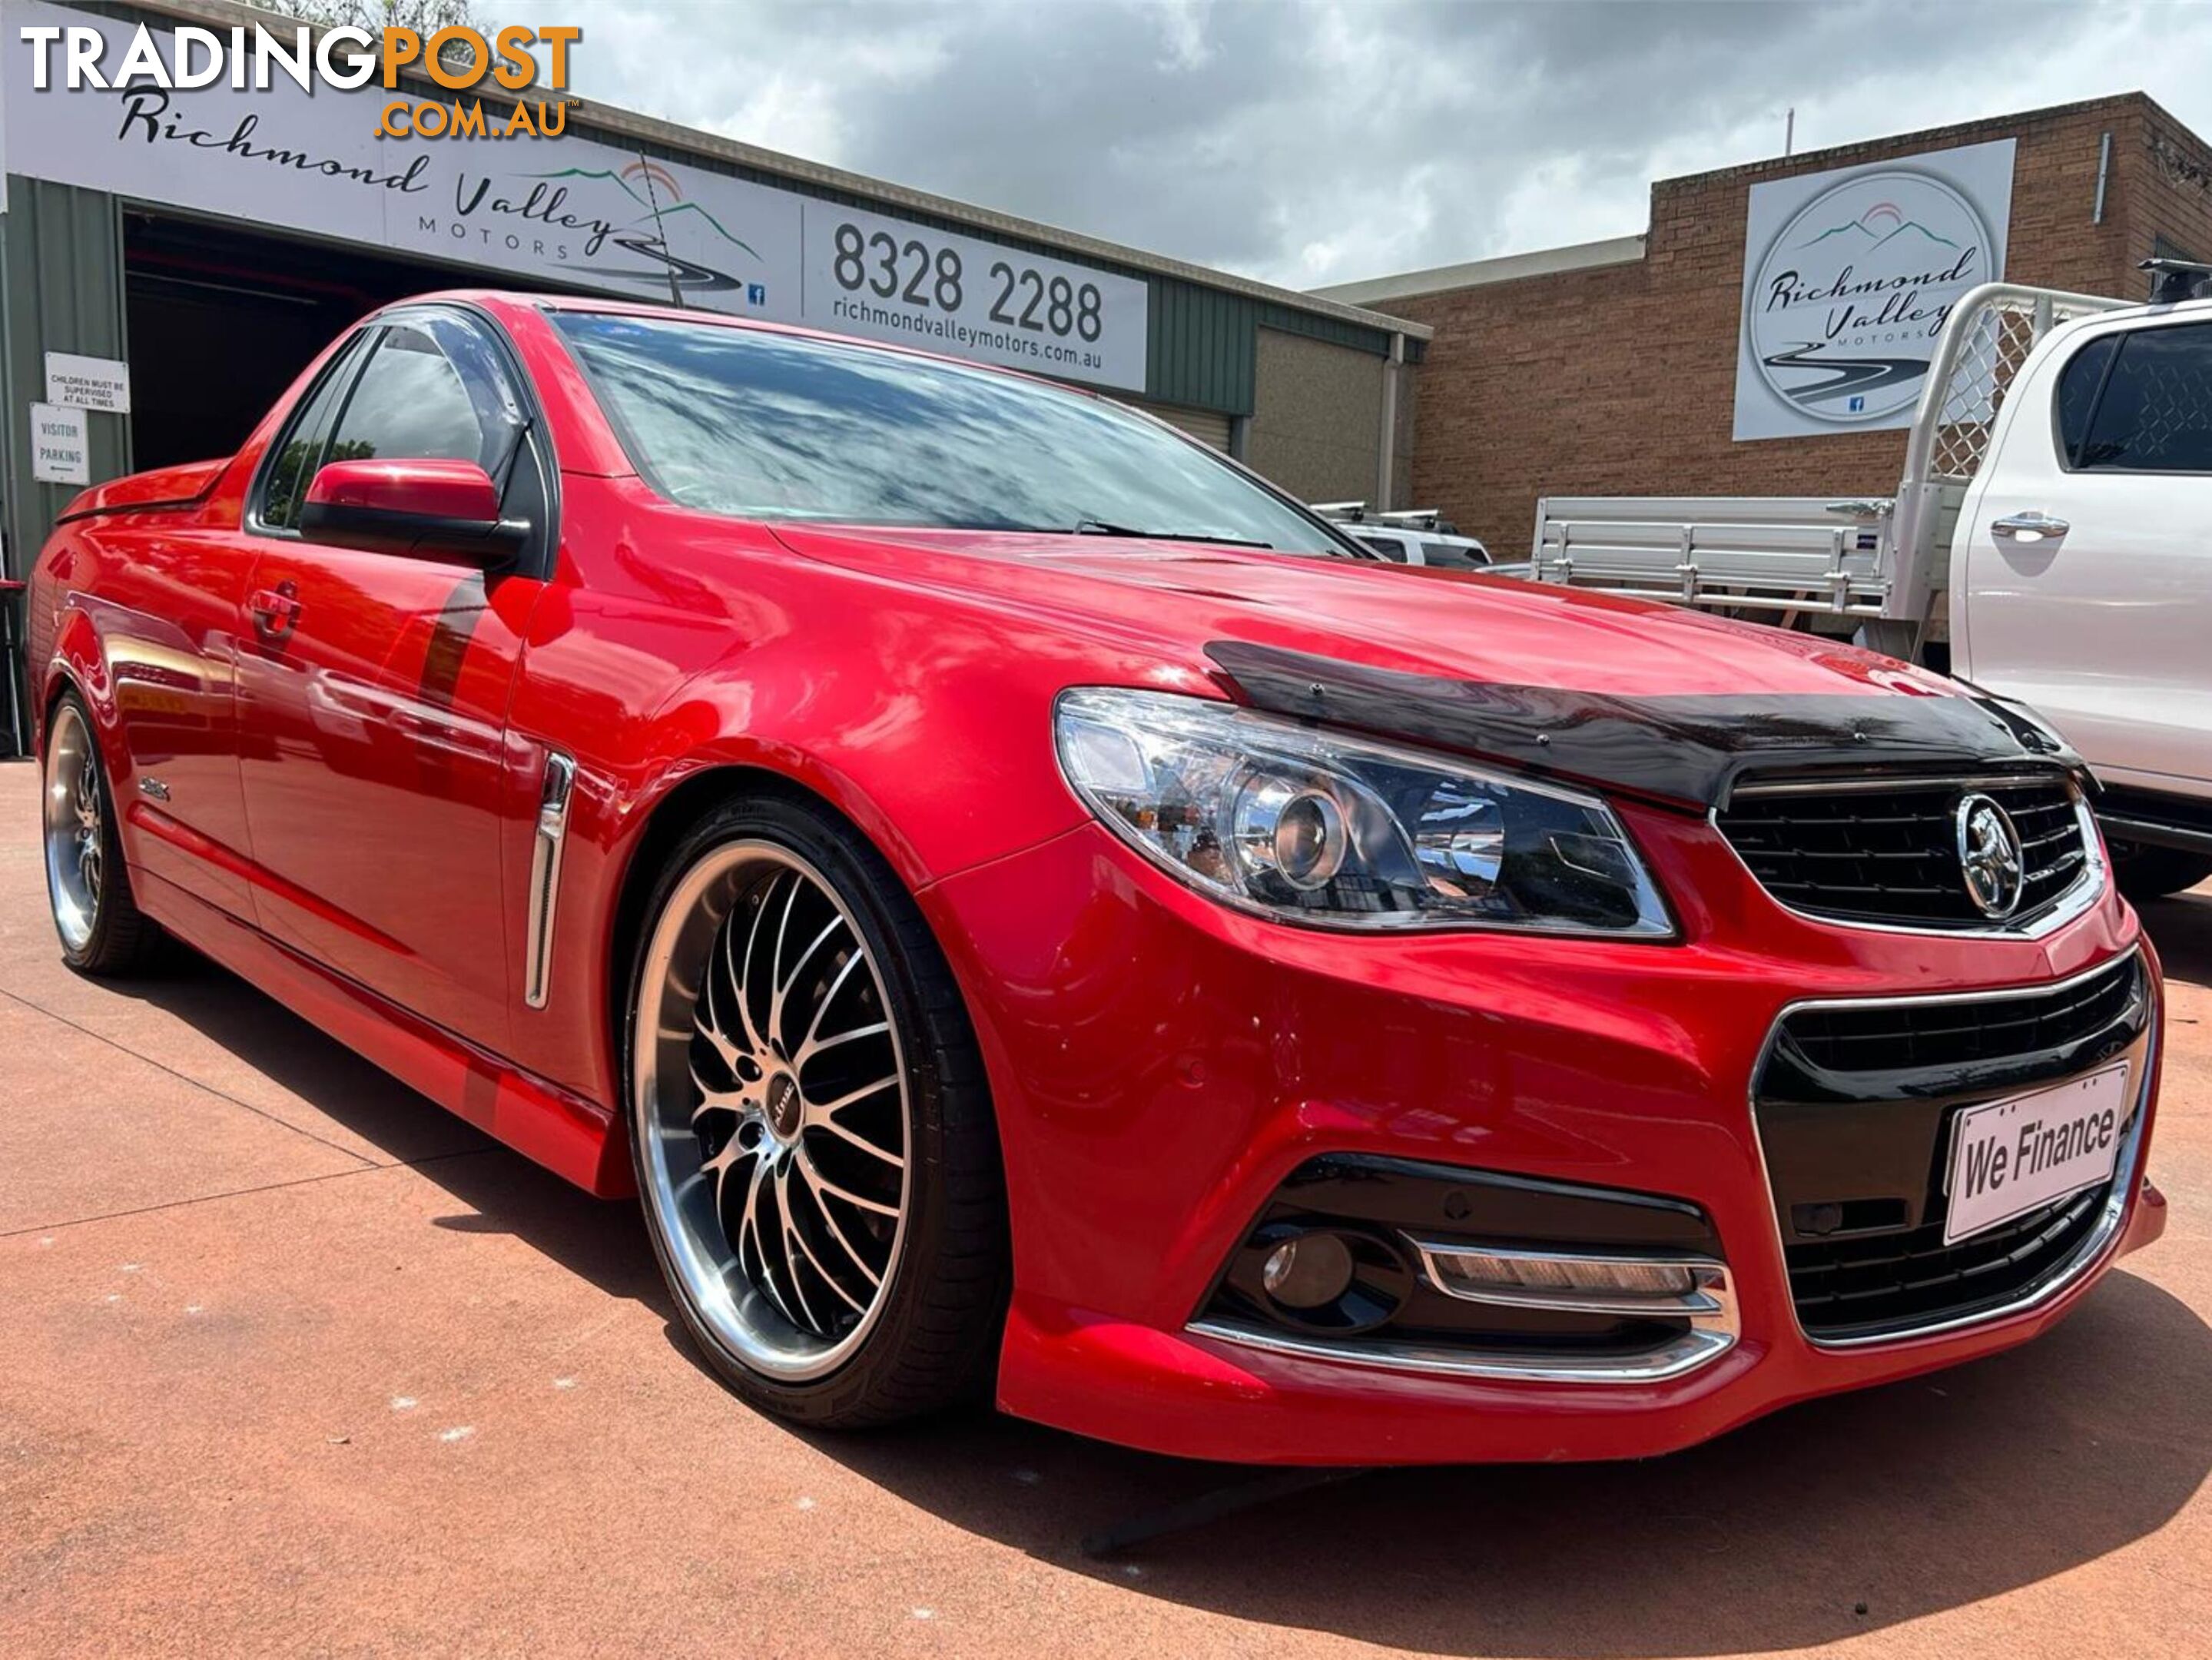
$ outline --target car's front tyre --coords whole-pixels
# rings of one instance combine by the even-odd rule
[[[49,721],[41,764],[44,852],[51,909],[66,963],[80,972],[96,976],[124,976],[145,970],[156,958],[161,936],[158,926],[137,909],[121,849],[115,812],[91,718],[79,696],[72,690],[58,698]]]
[[[1001,1170],[983,1067],[956,984],[918,909],[881,856],[839,818],[809,800],[781,796],[732,800],[708,814],[677,847],[652,897],[631,982],[627,1049],[629,1130],[648,1231],[686,1328],[720,1374],[750,1402],[788,1419],[825,1427],[854,1427],[918,1415],[973,1392],[989,1380],[1004,1321],[1008,1261]]]

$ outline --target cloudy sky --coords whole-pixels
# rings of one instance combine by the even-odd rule
[[[584,0],[556,9],[586,30],[573,62],[578,93],[793,154],[1297,288],[1641,231],[1650,179],[1779,155],[1785,108],[1795,106],[1800,150],[2137,88],[2212,135],[2212,4],[1954,4],[1943,0],[1823,0],[1804,4],[1376,0]],[[529,21],[512,0],[477,0],[485,18]]]

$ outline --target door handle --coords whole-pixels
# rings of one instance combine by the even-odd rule
[[[258,589],[248,604],[257,632],[265,639],[280,642],[289,637],[296,627],[302,608],[289,581],[274,589]]]
[[[1996,519],[1990,526],[1991,536],[2001,540],[2015,540],[2031,543],[2063,538],[2070,530],[2069,522],[2037,510],[2027,510]]]

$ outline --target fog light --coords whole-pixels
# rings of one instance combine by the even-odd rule
[[[1279,1304],[1294,1309],[1316,1309],[1338,1301],[1350,1286],[1354,1269],[1353,1256],[1343,1239],[1334,1233],[1316,1231],[1301,1234],[1274,1247],[1263,1261],[1261,1277],[1266,1293]]]

